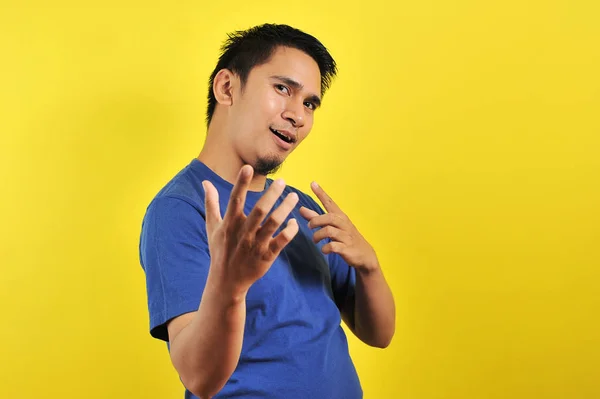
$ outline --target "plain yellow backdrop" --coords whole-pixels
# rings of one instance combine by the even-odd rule
[[[170,363],[165,345],[149,337],[145,285],[136,247],[145,206],[168,179],[197,155],[203,142],[207,81],[227,32],[266,22],[289,23],[319,37],[338,60],[340,72],[317,115],[314,131],[277,174],[307,193],[312,179],[322,184],[375,247],[397,302],[397,333],[388,350],[371,349],[350,337],[351,350],[368,399],[600,398],[600,73],[600,9],[596,1],[516,1],[431,0],[406,2],[354,1],[287,3],[278,1],[168,2],[124,0],[86,3],[3,2],[0,9],[0,277],[0,398],[183,398],[183,390]]]

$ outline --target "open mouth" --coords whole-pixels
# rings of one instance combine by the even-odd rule
[[[291,137],[286,136],[285,134],[281,133],[275,129],[269,128],[273,134],[274,134],[282,140],[286,142],[287,143],[292,144],[294,141],[295,140]]]

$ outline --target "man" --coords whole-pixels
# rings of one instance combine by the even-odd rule
[[[350,355],[341,320],[366,344],[386,348],[394,335],[395,315],[393,297],[382,273],[375,252],[326,192],[313,182],[312,187],[327,213],[309,196],[281,181],[267,178],[303,140],[311,130],[314,115],[336,71],[336,63],[318,39],[289,26],[267,24],[230,35],[209,82],[208,130],[203,150],[160,191],[146,210],[140,241],[140,260],[146,274],[151,336],[168,342],[171,359],[186,389],[186,398],[220,398],[353,399],[362,397],[362,389]]]

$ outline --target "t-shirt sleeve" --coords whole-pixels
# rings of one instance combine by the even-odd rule
[[[168,342],[167,322],[181,314],[197,311],[206,282],[210,265],[210,260],[203,208],[200,209],[184,199],[173,197],[162,197],[154,200],[148,208],[142,224],[142,231],[140,241],[140,260],[146,276],[147,299],[150,324],[150,335]]]
[[[340,255],[333,253],[327,254],[331,275],[332,287],[335,302],[339,310],[342,311],[344,304],[348,302],[349,299],[354,298],[355,294],[356,276],[355,269],[348,265]]]
[[[343,306],[349,299],[354,298],[355,294],[356,278],[355,269],[347,264],[345,260],[338,254],[334,253],[326,255],[330,271],[332,290],[335,303],[339,310],[342,311]],[[319,204],[306,194],[306,196],[313,210],[320,214],[325,214],[325,212]],[[321,242],[324,245],[332,240],[328,239]]]

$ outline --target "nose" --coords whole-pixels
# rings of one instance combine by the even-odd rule
[[[304,106],[303,102],[298,103],[294,101],[289,101],[287,104],[285,109],[282,115],[282,117],[291,123],[295,128],[299,128],[303,127],[305,123],[304,114]]]

